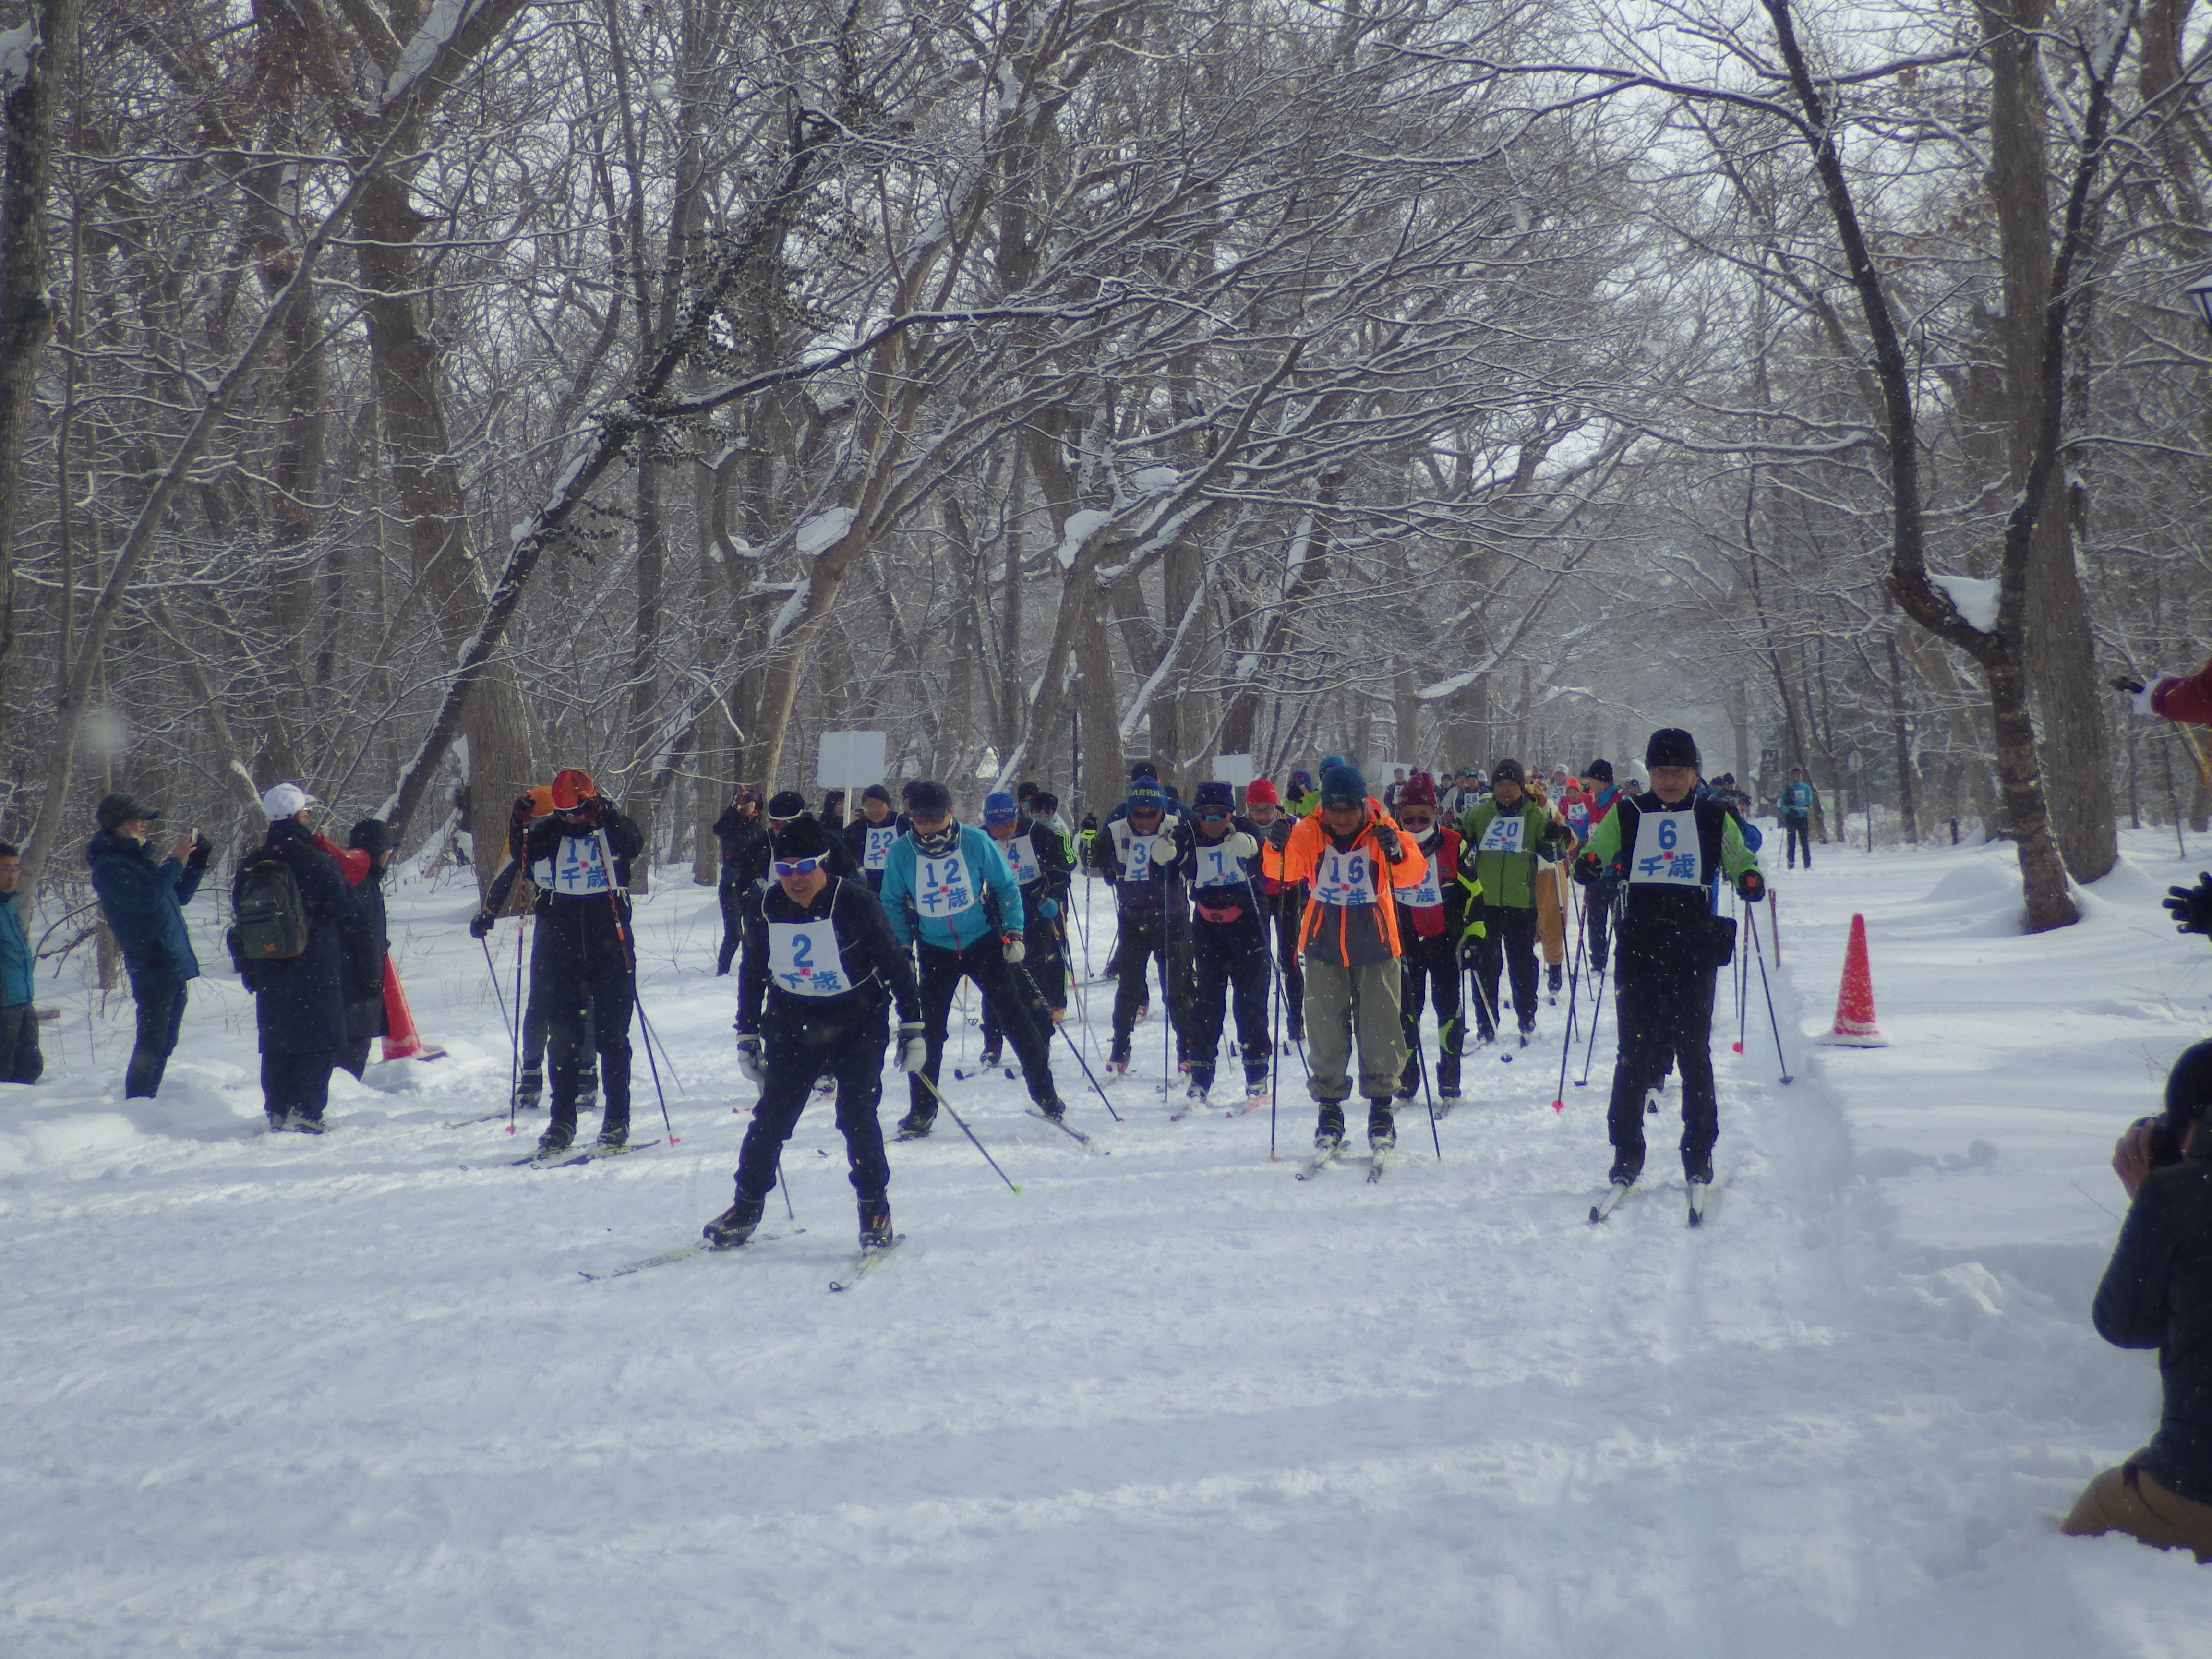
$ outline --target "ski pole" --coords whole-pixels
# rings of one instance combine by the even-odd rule
[[[508,1013],[503,987],[489,951],[488,938],[479,939],[487,964],[488,973],[502,1014],[502,1023],[510,1030],[511,1045],[515,1038],[514,1023]]]
[[[1419,1046],[1417,1012],[1414,1055],[1421,1079],[1424,1096],[1427,1108],[1436,1158],[1441,1162],[1441,1148],[1435,1102],[1430,1085],[1430,1078],[1425,1054]],[[1440,1027],[1439,1042],[1441,1049],[1442,1035]]]
[[[1064,1025],[1055,1025],[1052,1029],[1062,1036],[1075,1056],[1086,1078],[1108,1109],[1115,1121],[1118,1123],[1123,1121],[1113,1106],[1110,1098],[1097,1080],[1082,1052],[1081,1048],[1067,1033]]]
[[[1279,962],[1271,961],[1271,983],[1273,994],[1273,1023],[1270,1042],[1269,1100],[1270,1119],[1270,1161],[1279,1161],[1276,1147],[1277,1096],[1279,1086],[1280,1032],[1284,995]],[[1275,944],[1272,938],[1269,945]]]
[[[795,1224],[795,1214],[788,1188],[787,1182],[783,1178],[780,1161],[777,1171],[777,1185],[786,1200],[787,1219]]]
[[[649,1071],[652,1075],[669,1144],[672,1147],[681,1140],[673,1131],[653,1053],[653,1040],[650,1024],[645,1015],[639,993],[636,960],[631,936],[621,908],[622,890],[615,883],[616,864],[605,829],[598,828],[592,832],[599,845],[609,884],[607,895],[616,933],[630,981],[632,998],[631,1012],[635,1013],[645,1035]]]
[[[1740,948],[1735,954],[1735,965],[1737,971],[1737,998],[1739,1007],[1739,1033],[1733,1048],[1733,1053],[1743,1054],[1747,1032],[1749,972],[1744,966]],[[1756,906],[1742,906],[1744,924],[1755,931]]]
[[[921,1081],[971,1141],[995,1172],[1012,1191],[1018,1194],[1023,1188],[1012,1181],[997,1164],[969,1127],[950,1104],[935,1084],[927,1078],[927,1073],[917,1070],[908,1075]]]
[[[522,1027],[526,1022],[526,1012],[523,998],[524,940],[528,930],[530,913],[526,904],[518,917],[515,977],[517,1017],[514,1025],[511,1064],[509,1123],[507,1130],[512,1136],[516,1131],[517,1095],[519,1091],[520,1060]]]
[[[1563,1113],[1565,1087],[1571,1054],[1572,1038],[1575,1033],[1575,1016],[1579,980],[1578,971],[1570,974],[1570,1006],[1566,1038],[1563,1043],[1562,1058],[1559,1085],[1552,1104],[1555,1112]],[[1596,1020],[1593,1014],[1592,1024],[1592,1036],[1594,1040]],[[1579,950],[1576,967],[1579,969]]]
[[[1753,948],[1758,958],[1763,989],[1765,993],[1781,1070],[1780,1081],[1784,1086],[1794,1081],[1788,1070],[1786,1054],[1784,1051],[1766,971],[1765,957],[1755,927],[1753,930]]]
[[[1601,1015],[1605,982],[1611,961],[1617,957],[1622,948],[1620,927],[1620,918],[1619,908],[1609,899],[1607,903],[1610,948],[1606,960],[1600,963],[1594,996],[1590,1031],[1586,1047],[1585,1062],[1582,1076],[1575,1084],[1577,1088],[1587,1087],[1594,1054],[1595,1044]]]

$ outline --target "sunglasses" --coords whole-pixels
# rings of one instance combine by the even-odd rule
[[[1435,820],[1431,815],[1402,812],[1398,816],[1401,827],[1413,830],[1426,829],[1433,824]]]
[[[1226,809],[1208,809],[1200,811],[1196,815],[1202,820],[1212,822],[1225,820],[1231,816]]]
[[[827,854],[788,860],[780,859],[773,862],[773,871],[778,878],[797,877],[812,872],[824,862]]]

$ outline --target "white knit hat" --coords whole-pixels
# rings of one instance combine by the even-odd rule
[[[291,817],[306,808],[319,805],[317,799],[295,783],[282,781],[267,791],[262,799],[263,810],[271,823]]]

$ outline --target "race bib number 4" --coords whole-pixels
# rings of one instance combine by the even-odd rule
[[[1378,902],[1373,870],[1366,848],[1362,845],[1346,854],[1331,847],[1325,849],[1317,862],[1313,886],[1313,896],[1317,902],[1340,906],[1373,905]]]
[[[917,857],[915,907],[925,918],[946,919],[972,908],[976,902],[975,888],[964,858],[957,851],[945,858]]]
[[[795,995],[824,997],[840,994],[852,988],[842,965],[833,924],[825,920],[805,923],[769,923],[769,973],[772,982],[783,990]]]
[[[1636,847],[1628,877],[1632,884],[1656,884],[1695,887],[1701,884],[1703,874],[1695,818],[1692,813],[1645,812],[1639,817]]]
[[[1516,854],[1522,851],[1525,820],[1517,814],[1509,817],[1502,813],[1492,819],[1485,830],[1479,843],[1479,851],[1484,853]]]
[[[1000,844],[1002,852],[1018,884],[1025,887],[1041,879],[1042,870],[1035,852],[1034,845],[1028,837],[1018,835],[1012,840]]]
[[[870,826],[866,832],[863,863],[865,870],[881,871],[885,867],[888,852],[901,834],[895,824],[888,822],[880,827]]]

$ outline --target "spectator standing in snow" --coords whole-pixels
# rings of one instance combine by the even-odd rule
[[[156,861],[147,842],[161,814],[125,792],[105,795],[95,808],[99,831],[87,845],[86,859],[106,923],[125,959],[137,1012],[137,1036],[125,1077],[125,1098],[155,1097],[178,1038],[190,981],[200,973],[180,908],[198,891],[213,848],[204,837],[181,836],[165,861]]]
[[[1793,767],[1778,803],[1778,812],[1786,836],[1786,867],[1794,870],[1802,849],[1806,869],[1812,868],[1809,834],[1810,816],[1814,803],[1814,793],[1802,767]]]
[[[716,975],[727,975],[743,935],[744,901],[767,877],[769,853],[768,829],[761,823],[758,802],[751,789],[740,786],[712,828],[722,851],[716,895],[724,927],[717,959]]]
[[[349,946],[360,939],[359,909],[338,859],[318,845],[307,817],[317,803],[303,788],[289,782],[274,786],[262,799],[270,829],[258,848],[240,862],[233,884],[234,940],[242,979],[255,998],[264,1109],[270,1130],[323,1133],[330,1076],[349,1044],[348,1002],[365,993],[363,951]],[[270,954],[255,945],[257,919],[265,919],[270,932],[291,932],[299,948],[286,954]]]
[[[373,954],[376,971],[374,988],[349,1000],[346,1044],[338,1065],[358,1079],[365,1074],[372,1041],[388,1035],[390,1028],[383,973],[390,946],[384,878],[398,846],[384,820],[371,818],[358,822],[349,833],[347,856],[341,860],[354,890],[362,949]]]
[[[737,1043],[738,1068],[762,1090],[742,1146],[733,1205],[702,1231],[716,1249],[743,1244],[757,1227],[780,1169],[781,1154],[818,1077],[836,1080],[836,1120],[847,1144],[849,1180],[856,1194],[862,1247],[880,1248],[892,1242],[887,1192],[890,1173],[878,1115],[889,1005],[895,1002],[900,1018],[897,1063],[909,1073],[921,1068],[927,1055],[915,975],[909,957],[894,937],[881,904],[858,878],[836,877],[827,868],[833,839],[823,824],[803,817],[779,828],[772,840],[774,884],[748,912],[738,988]]]
[[[2118,1347],[2159,1350],[2162,1394],[2160,1424],[2147,1447],[2091,1480],[2062,1525],[2064,1534],[2081,1537],[2118,1531],[2160,1548],[2189,1547],[2200,1565],[2212,1561],[2212,1138],[2203,1127],[2212,1097],[2212,1041],[2186,1049],[2168,1074],[2163,1115],[2137,1121],[2116,1144],[2112,1165],[2131,1201],[2115,1250],[2096,1294],[2092,1315],[2098,1333]]]
[[[1712,1151],[1717,1137],[1717,1108],[1711,1054],[1711,1023],[1717,971],[1733,952],[1734,923],[1711,915],[1706,883],[1716,867],[1724,871],[1747,903],[1758,903],[1765,896],[1765,883],[1733,814],[1713,799],[1694,799],[1699,756],[1689,732],[1671,727],[1653,733],[1645,755],[1652,792],[1617,804],[1595,830],[1576,869],[1577,880],[1593,884],[1607,868],[1620,868],[1627,895],[1620,924],[1616,972],[1619,1053],[1609,1104],[1609,1134],[1616,1155],[1608,1179],[1618,1186],[1633,1185],[1644,1164],[1644,1107],[1647,1088],[1673,1061],[1682,1078],[1682,1165],[1698,1205],[1712,1177]]]
[[[20,850],[12,844],[0,843],[0,1083],[32,1084],[39,1080],[43,1070],[33,996],[33,951],[23,927],[15,894],[21,870]]]
[[[1425,859],[1369,795],[1358,771],[1340,763],[1323,769],[1316,811],[1294,823],[1279,818],[1268,832],[1268,843],[1281,853],[1281,878],[1311,887],[1302,935],[1311,1094],[1318,1107],[1316,1153],[1328,1157],[1340,1150],[1345,1134],[1344,1107],[1355,1089],[1352,1068],[1356,1048],[1358,1090],[1369,1103],[1369,1145],[1378,1153],[1395,1146],[1394,1102],[1407,1058],[1401,1015],[1402,975],[1397,910],[1386,889],[1419,883],[1427,870]]]

